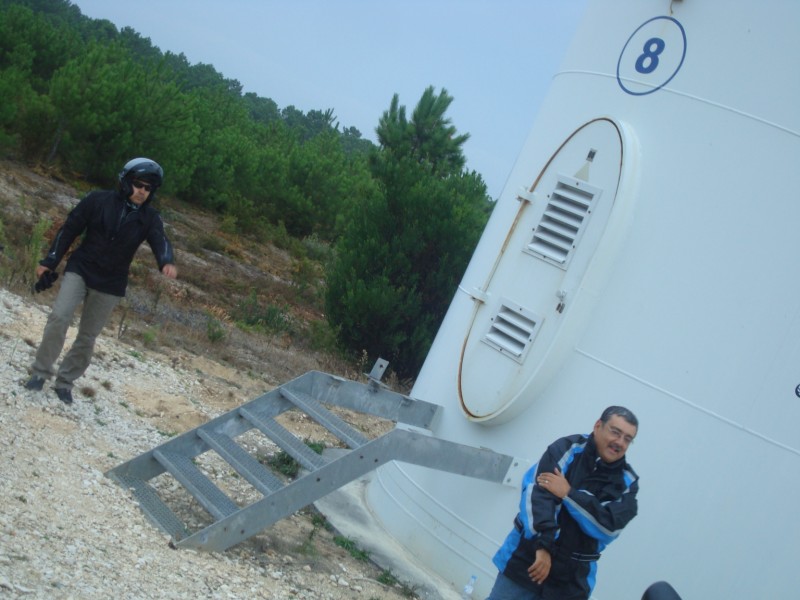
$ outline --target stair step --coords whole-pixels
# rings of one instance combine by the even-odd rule
[[[155,450],[153,454],[154,458],[176,478],[214,518],[218,520],[228,516],[239,510],[239,506],[226,495],[197,468],[189,457],[178,453]]]
[[[301,392],[293,392],[286,389],[280,389],[281,395],[329,431],[350,448],[357,448],[369,442],[369,439],[309,395]]]
[[[138,503],[140,508],[148,518],[176,542],[190,536],[184,524],[160,498],[152,486],[140,479],[119,474],[115,474],[114,479],[124,488],[132,491],[134,497]]]
[[[267,495],[282,488],[284,484],[256,459],[233,440],[226,435],[200,429],[196,433],[243,477],[263,494]]]
[[[327,464],[328,460],[315,452],[271,417],[261,416],[246,408],[239,408],[239,414],[255,426],[270,439],[307,469],[313,471]]]
[[[442,407],[392,392],[373,382],[361,384],[323,373],[313,371],[294,380],[126,462],[107,472],[108,476],[131,491],[142,510],[154,524],[171,536],[176,546],[221,551],[242,541],[347,483],[393,460],[499,483],[510,481],[509,471],[525,462],[481,448],[474,448],[399,427],[371,440],[326,407],[335,406],[431,431]],[[310,472],[286,484],[237,442],[238,436],[258,430]],[[167,505],[156,489],[146,482],[165,474],[171,475],[213,518],[213,522],[192,533]],[[280,414],[292,410],[301,411],[348,446],[334,453],[318,454],[276,420]],[[234,476],[233,470],[263,495],[247,506],[239,506],[194,463],[202,456],[230,466],[232,471],[223,467],[222,477]],[[184,501],[182,494],[174,500]]]

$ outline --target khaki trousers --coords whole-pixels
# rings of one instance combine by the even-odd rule
[[[41,342],[38,348],[32,368],[33,375],[47,379],[56,373],[55,388],[71,389],[75,380],[84,374],[92,359],[96,339],[108,321],[114,309],[123,298],[87,288],[84,279],[71,271],[64,274],[59,292],[47,321]],[[57,374],[54,370],[54,365],[62,351],[68,329],[76,309],[81,302],[83,302],[77,336],[70,349],[61,362]]]

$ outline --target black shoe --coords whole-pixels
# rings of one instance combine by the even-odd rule
[[[45,382],[44,378],[33,375],[24,385],[24,387],[29,390],[36,391],[41,391]]]
[[[64,388],[54,388],[56,394],[61,401],[70,406],[73,402],[73,398],[70,389]]]

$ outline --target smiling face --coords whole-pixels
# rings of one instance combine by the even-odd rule
[[[610,463],[620,459],[625,455],[628,447],[636,436],[637,428],[619,415],[612,415],[606,423],[601,420],[596,421],[593,431],[594,438],[598,453],[601,459],[605,462]]]

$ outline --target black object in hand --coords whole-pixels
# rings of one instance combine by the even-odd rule
[[[35,292],[42,292],[52,287],[54,283],[58,278],[58,273],[54,271],[45,271],[40,277],[34,286]]]

